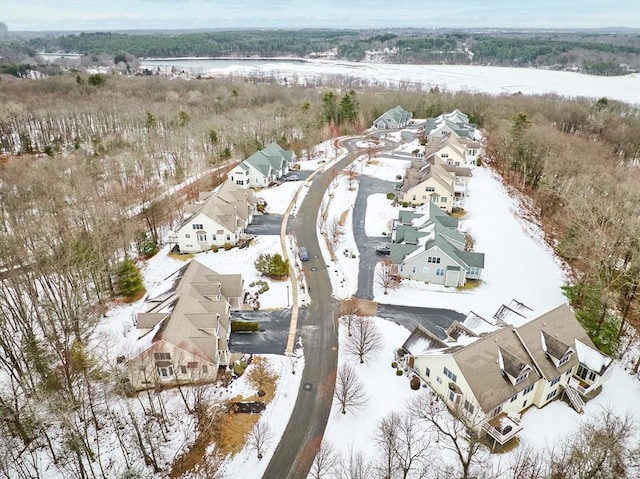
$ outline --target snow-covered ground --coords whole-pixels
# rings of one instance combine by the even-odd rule
[[[240,60],[235,64],[222,67],[215,61],[203,59],[167,59],[163,60],[142,60],[139,67],[169,71],[173,65],[185,71],[216,76],[230,75],[239,76],[273,77],[303,84],[310,80],[332,76],[366,81],[373,86],[393,87],[406,86],[426,90],[437,87],[443,90],[477,92],[500,95],[519,93],[533,95],[553,93],[568,97],[608,98],[635,104],[640,103],[640,74],[612,77],[596,76],[570,72],[535,69],[483,66],[437,65],[378,64],[323,60],[269,62],[246,64]]]

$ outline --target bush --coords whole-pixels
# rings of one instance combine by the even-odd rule
[[[406,208],[409,205],[408,202],[404,201],[402,202],[402,206]]]
[[[396,375],[398,376],[402,376],[404,374],[403,371],[404,370],[398,369],[396,371]]]
[[[388,194],[387,192],[386,198],[390,200],[393,200],[395,198],[395,194],[391,192],[389,192]]]
[[[393,361],[391,364],[391,367],[395,369],[397,369],[397,362]]]
[[[258,294],[262,294],[268,291],[269,290],[269,286],[267,282],[263,280],[257,280],[255,283],[255,285],[259,286]]]
[[[257,271],[265,276],[276,279],[284,279],[288,277],[289,271],[289,260],[284,260],[280,254],[260,254],[254,264]]]
[[[236,376],[240,376],[245,372],[247,365],[246,361],[242,360],[243,361],[237,361],[233,366],[233,372]]]
[[[259,332],[259,322],[241,321],[231,321],[231,332]]]
[[[398,348],[396,352],[397,356],[397,357],[402,358],[405,356],[405,350],[402,348]]]
[[[119,266],[117,273],[117,281],[119,293],[130,301],[134,301],[139,298],[145,293],[145,289],[142,276],[138,268],[133,261],[127,259]]]
[[[420,388],[421,381],[419,377],[414,375],[410,380],[410,386],[412,390],[419,390]]]
[[[225,251],[226,251],[230,250],[233,246],[229,243],[225,243],[223,247]]]
[[[211,247],[211,251],[215,253],[216,251],[217,253],[219,249],[218,245],[212,245]]]

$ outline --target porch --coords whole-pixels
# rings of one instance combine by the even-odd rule
[[[512,413],[507,413],[503,412],[488,421],[483,422],[482,429],[488,433],[493,439],[501,445],[503,445],[516,436],[523,429],[519,415]]]

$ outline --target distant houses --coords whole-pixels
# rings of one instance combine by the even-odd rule
[[[446,338],[440,338],[423,327],[416,328],[402,346],[407,366],[439,395],[451,410],[471,427],[490,436],[501,446],[516,437],[523,428],[519,414],[531,406],[542,407],[563,395],[577,411],[581,412],[585,402],[595,394],[611,374],[612,359],[598,351],[568,305],[564,304],[532,319],[533,310],[514,300],[508,305],[503,305],[492,319],[487,320],[471,312],[463,322],[454,321],[446,333]]]
[[[415,211],[401,210],[398,217],[394,222],[390,247],[390,259],[393,265],[393,272],[400,277],[453,287],[464,286],[469,279],[480,279],[484,265],[484,254],[468,251],[465,235],[458,230],[458,220],[444,213],[435,203],[431,202]]]
[[[425,123],[424,128],[427,141],[431,141],[454,133],[459,137],[473,140],[478,137],[477,129],[477,125],[470,122],[468,116],[456,109],[452,112],[442,114],[435,118],[428,118]]]
[[[401,106],[397,106],[382,114],[374,121],[373,126],[376,129],[382,130],[403,128],[403,127],[407,126],[412,118],[412,113],[403,109]]]
[[[195,253],[205,251],[215,247],[234,246],[245,237],[245,229],[251,222],[257,206],[257,199],[253,190],[244,188],[227,179],[216,192],[201,193],[198,202],[186,205],[185,211],[192,214],[180,225],[177,233],[171,234],[168,239],[169,243],[177,244],[181,253]]]
[[[135,391],[158,386],[214,381],[217,377],[219,367],[228,365],[231,311],[240,309],[243,299],[243,280],[240,274],[221,275],[196,260],[192,260],[164,282],[164,290],[145,302],[143,311],[136,316],[136,327],[140,333],[128,361],[130,385]]]
[[[285,150],[276,143],[273,142],[261,150],[256,152],[242,162],[228,173],[229,179],[241,188],[258,188],[267,187],[273,182],[287,174],[296,160],[296,156],[294,152],[290,150]]]

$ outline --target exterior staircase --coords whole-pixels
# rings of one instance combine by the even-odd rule
[[[583,408],[585,404],[583,400],[577,391],[567,384],[565,391],[568,398],[570,402],[573,407],[577,412],[581,413],[583,412]]]

